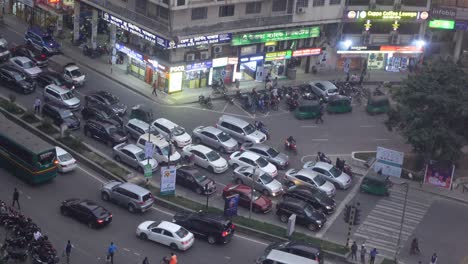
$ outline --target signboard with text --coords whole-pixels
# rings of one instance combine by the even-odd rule
[[[290,59],[292,55],[292,51],[290,50],[285,50],[287,51],[282,51],[266,53],[265,56],[265,61],[280,60],[286,59]]]
[[[349,10],[346,14],[346,19],[353,20],[425,20],[429,17],[429,13],[425,11],[389,11],[367,10]]]
[[[224,213],[225,216],[230,217],[237,216],[238,206],[239,198],[239,194],[233,194],[235,195],[228,196],[225,198]]]
[[[307,27],[305,28],[295,29],[283,30],[264,32],[260,32],[243,34],[235,35],[232,38],[231,45],[235,46],[240,45],[246,45],[256,43],[262,43],[274,41],[278,41],[300,39],[318,37],[320,34],[320,27]]]
[[[401,177],[402,168],[404,157],[404,153],[397,151],[381,147],[377,147],[376,162],[374,165],[374,171],[378,173],[381,169],[383,175],[387,175],[397,177]]]
[[[433,20],[429,21],[429,27],[431,28],[444,29],[448,29],[450,30],[455,28],[455,21],[453,20]]]
[[[298,57],[314,55],[320,55],[322,50],[321,48],[310,48],[306,49],[302,49],[293,51],[292,56],[294,57]]]
[[[163,195],[172,195],[175,193],[176,175],[176,167],[174,166],[165,166],[161,167],[161,177],[160,194]]]
[[[186,38],[180,39],[176,42],[177,41],[170,41],[169,46],[170,49],[176,48],[180,48],[191,47],[210,44],[225,43],[230,42],[232,38],[232,34],[230,33],[226,33],[224,34],[219,34],[203,36],[199,36],[191,38]]]

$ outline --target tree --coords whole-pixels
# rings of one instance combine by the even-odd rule
[[[397,103],[397,108],[389,112],[386,124],[389,129],[395,128],[401,131],[402,135],[418,154],[422,154],[425,159],[457,161],[462,154],[461,149],[468,137],[467,128],[468,130],[468,80],[467,75],[462,68],[448,61],[438,61],[424,65],[418,74],[410,76],[404,81],[404,85],[394,93],[394,98]]]

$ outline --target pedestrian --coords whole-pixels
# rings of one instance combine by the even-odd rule
[[[378,253],[378,252],[376,248],[373,248],[370,252],[370,264],[374,264],[375,263],[375,259]]]
[[[324,107],[322,103],[320,106],[318,115],[316,119],[316,124],[320,123],[319,122],[319,120],[322,124],[324,122],[322,116],[323,118]]]
[[[348,71],[346,74],[346,83],[348,83],[350,79],[350,75]]]
[[[41,101],[39,97],[36,97],[35,101],[34,102],[34,112],[35,114],[39,114],[40,113],[41,105]]]
[[[69,239],[68,241],[65,248],[66,263],[69,264],[70,262],[70,256],[72,248],[73,247]]]
[[[351,260],[357,260],[357,253],[358,247],[355,241],[354,241],[351,247]]]
[[[438,257],[436,253],[434,252],[431,258],[430,264],[436,264],[438,259]]]
[[[149,257],[145,257],[142,263],[143,264],[150,264],[148,258]]]
[[[177,256],[173,253],[171,253],[171,256],[169,264],[175,264],[179,263],[177,261]]]
[[[362,264],[365,264],[365,260],[367,252],[367,250],[364,243],[363,245],[362,243],[360,251],[360,259]]]
[[[112,264],[113,264],[113,261],[114,255],[117,250],[117,248],[113,242],[111,242],[109,248],[108,246],[108,250],[107,261],[110,262]]]
[[[33,233],[34,240],[37,241],[42,237],[42,235],[39,229],[35,229],[37,230]]]
[[[18,192],[17,188],[14,188],[13,198],[12,207],[14,207],[15,203],[18,205],[18,209],[21,210],[19,202],[19,190]]]
[[[152,94],[156,96],[157,98],[157,94],[158,84],[156,79],[153,83],[153,89]]]

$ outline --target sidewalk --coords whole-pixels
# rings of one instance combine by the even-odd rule
[[[92,59],[83,55],[80,47],[72,45],[67,33],[65,39],[58,39],[61,43],[63,53],[78,63],[124,86],[146,97],[163,104],[176,105],[197,102],[199,95],[210,96],[214,99],[220,98],[220,95],[212,96],[212,87],[194,89],[184,88],[182,92],[171,94],[169,95],[162,92],[158,92],[158,97],[152,95],[152,86],[128,73],[125,65],[109,65],[109,56],[103,56],[100,58]],[[315,74],[297,73],[297,80],[278,80],[279,86],[286,85],[292,85],[305,83],[314,80],[342,80],[346,77],[343,72],[333,71],[325,71]],[[374,84],[382,82],[390,82],[399,83],[407,74],[379,71],[371,71],[369,80],[366,84]],[[28,26],[25,22],[12,15],[5,15],[4,18],[5,25],[21,32],[26,31]],[[264,89],[265,85],[263,82],[247,81],[240,81],[240,88],[241,92],[250,92],[254,86],[258,90]],[[237,90],[234,84],[227,87],[229,94],[234,94]]]

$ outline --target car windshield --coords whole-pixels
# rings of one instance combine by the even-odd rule
[[[330,94],[337,93],[338,93],[338,90],[335,88],[331,88],[330,90],[329,88],[327,92]]]
[[[244,130],[247,136],[248,135],[254,133],[256,131],[255,127],[251,124],[247,125],[245,128],[244,126]]]
[[[317,87],[323,91],[327,90],[326,89],[322,83],[315,83],[316,87]]]
[[[18,74],[13,74],[14,77],[16,81],[22,81],[26,79],[25,75],[24,75],[20,73],[16,73]]]
[[[144,151],[141,151],[137,153],[134,155],[138,158],[136,159],[140,161],[142,160],[146,160],[145,153]]]
[[[259,177],[261,181],[264,185],[271,183],[274,179],[269,175],[265,173],[261,174],[263,175],[259,175],[261,176]]]
[[[332,176],[336,178],[340,176],[342,172],[340,170],[333,166],[329,171],[332,175]]]
[[[185,130],[181,127],[175,127],[172,132],[174,136],[179,136],[185,133]]]
[[[176,233],[178,237],[182,238],[186,237],[189,233],[187,230],[181,227],[178,231],[174,232]]]
[[[207,178],[208,177],[202,174],[196,173],[194,175],[195,180],[199,183],[205,181]]]
[[[109,134],[113,134],[118,132],[119,130],[117,127],[113,126],[108,126],[106,129]]]
[[[67,110],[64,110],[60,112],[60,116],[63,118],[68,118],[73,116],[73,113],[71,111]]]
[[[262,168],[267,166],[269,163],[263,158],[261,157],[257,159],[256,162],[259,166],[260,167]]]
[[[213,151],[211,151],[206,154],[206,155],[209,161],[215,161],[219,159],[220,159],[220,158],[219,154]]]
[[[272,157],[275,157],[279,155],[279,152],[276,150],[272,148],[269,148],[267,151],[268,155]]]
[[[60,86],[66,85],[65,84],[65,83],[63,79],[59,78],[54,78],[53,81],[55,85]]]
[[[58,159],[61,161],[59,162],[65,162],[73,159],[74,158],[70,155],[72,154],[66,153],[64,154],[63,154],[59,156],[58,155]]]
[[[223,132],[217,135],[219,139],[221,142],[225,142],[228,141],[231,137],[225,133]]]
[[[82,74],[80,70],[78,69],[74,69],[76,70],[73,70],[70,72],[73,78],[74,77],[78,77],[82,76]]]
[[[309,217],[312,217],[313,211],[312,207],[311,209],[310,206],[306,206],[304,209],[305,214]]]
[[[326,182],[325,178],[320,175],[317,175],[314,179],[314,180],[318,186],[321,186],[325,184]]]
[[[74,96],[72,92],[67,92],[61,95],[61,96],[63,100],[69,100],[73,98],[74,98]]]
[[[31,61],[25,61],[23,64],[23,68],[27,69],[31,68],[35,66],[33,62]]]
[[[49,42],[53,41],[52,37],[49,35],[45,36],[43,36],[42,39],[44,42]]]
[[[115,96],[111,94],[105,94],[104,97],[105,97],[107,101],[109,101],[110,104],[115,104],[119,102],[119,101],[118,97]]]

